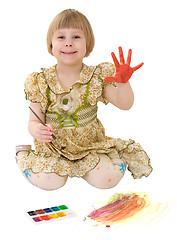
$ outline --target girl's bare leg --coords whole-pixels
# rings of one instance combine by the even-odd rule
[[[122,178],[125,172],[126,166],[125,162],[121,159],[117,158],[111,159],[105,154],[98,154],[100,158],[100,161],[98,165],[92,170],[87,173],[83,178],[84,179],[90,184],[96,187],[97,188],[104,189],[108,189],[116,186]]]

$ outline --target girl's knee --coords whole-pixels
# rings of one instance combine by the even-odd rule
[[[100,153],[100,162],[96,167],[96,168],[90,171],[84,178],[89,183],[97,188],[103,189],[107,189],[115,187],[120,181],[124,175],[126,167],[126,166],[124,162],[122,159],[110,159],[107,155],[103,154],[101,155]]]
[[[112,167],[107,175],[108,176],[103,176],[106,177],[107,184],[106,182],[105,186],[107,188],[112,188],[116,186],[120,181],[123,177],[125,173],[126,169],[126,165],[124,161],[121,159],[113,159],[113,167]]]
[[[66,176],[62,177],[57,175],[58,174],[52,173],[38,173],[36,174],[31,172],[31,171],[28,170],[24,172],[24,174],[28,181],[37,187],[44,190],[55,190],[64,186],[66,182],[68,177]]]
[[[55,190],[64,186],[67,180],[67,176],[63,177],[61,177],[54,173],[39,173],[38,175],[37,173],[36,180],[36,186],[44,190]]]
[[[95,184],[95,187],[102,189],[109,189],[114,187],[119,183],[123,176],[123,174],[119,172],[115,172],[111,171],[109,173],[105,174],[102,175],[102,177],[96,180],[94,186]]]

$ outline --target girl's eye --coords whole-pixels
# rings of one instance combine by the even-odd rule
[[[81,37],[79,36],[74,36],[74,39],[79,39]]]
[[[64,36],[58,36],[59,39],[64,39]]]

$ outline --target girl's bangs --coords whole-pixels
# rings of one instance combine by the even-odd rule
[[[75,16],[75,14],[72,15],[71,13],[70,16],[65,15],[65,16],[62,17],[64,18],[61,18],[56,27],[57,27],[57,30],[63,28],[74,28],[82,30],[84,30],[83,22],[82,20],[77,17],[79,16]]]

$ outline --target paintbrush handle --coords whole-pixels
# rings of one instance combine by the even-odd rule
[[[33,110],[30,106],[29,108],[37,118],[45,127],[46,125],[39,117]]]

